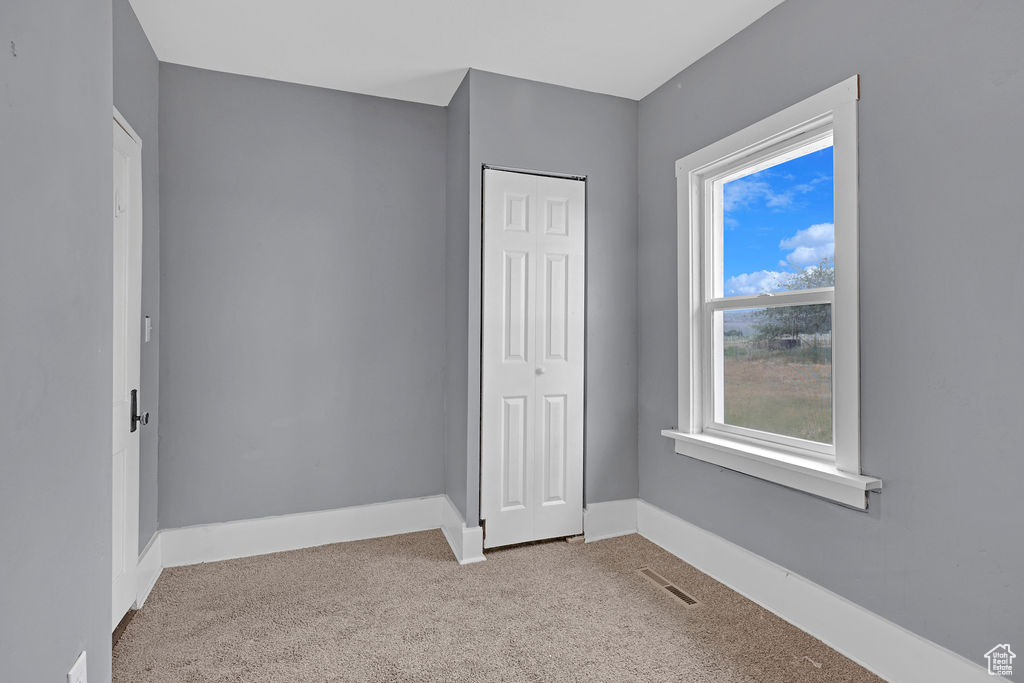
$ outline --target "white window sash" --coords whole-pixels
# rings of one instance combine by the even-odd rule
[[[800,290],[790,290],[770,293],[724,297],[709,300],[704,303],[708,308],[716,311],[737,310],[752,308],[761,308],[834,303],[834,287],[826,287]]]

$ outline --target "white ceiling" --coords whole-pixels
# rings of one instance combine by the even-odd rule
[[[446,106],[468,67],[638,100],[767,12],[783,0],[130,0],[159,60],[196,67]]]

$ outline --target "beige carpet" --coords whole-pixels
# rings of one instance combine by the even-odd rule
[[[488,552],[486,563],[457,566],[439,530],[405,535],[165,570],[145,605],[129,625],[113,653],[114,680],[120,683],[168,682],[447,681],[875,681],[879,679],[821,643],[635,534],[585,545],[557,541]],[[689,608],[636,573],[646,564],[700,601]]]

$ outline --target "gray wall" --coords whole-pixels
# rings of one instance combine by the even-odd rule
[[[111,548],[111,486],[112,222],[111,6],[108,0],[64,3],[6,0],[0,4],[0,273],[0,667],[3,681],[62,681],[81,650],[88,650],[89,680],[99,683],[110,680]]]
[[[1024,574],[1024,553],[1019,542],[1024,514],[1024,462],[1017,436],[1024,372],[1014,340],[1024,337],[1024,310],[1012,297],[1024,291],[1024,237],[1020,217],[1020,160],[1024,155],[1019,113],[1024,109],[1024,6],[1016,2],[789,0],[643,100],[640,106],[640,432],[640,497],[780,564],[978,663],[993,644],[1024,641],[1024,599],[1018,582]],[[676,424],[676,202],[674,160],[856,73],[861,73],[860,134],[862,425],[864,471],[883,478],[885,491],[871,498],[867,515],[676,454],[658,430]]]
[[[470,80],[468,72],[447,106],[447,123],[445,307],[445,491],[471,527],[476,521],[467,517],[467,464],[466,449],[467,427],[467,374],[469,234],[469,210]]]
[[[589,503],[637,496],[636,442],[637,410],[637,202],[636,179],[638,104],[634,101],[484,72],[470,69],[469,223],[467,427],[467,520],[479,518],[480,269],[481,166],[487,164],[588,176],[587,246],[585,499]]]
[[[142,313],[151,317],[152,329],[151,341],[141,346],[140,408],[150,412],[150,424],[142,429],[140,440],[139,538],[139,551],[143,549],[158,528],[157,509],[157,439],[159,420],[158,400],[159,378],[159,274],[160,270],[159,235],[159,213],[158,60],[128,0],[113,0],[113,103],[142,139],[143,228],[142,281]]]
[[[159,507],[160,525],[168,527],[340,507],[443,492],[443,415],[445,203],[445,109],[163,64],[160,68],[161,288],[162,338],[161,343]]]

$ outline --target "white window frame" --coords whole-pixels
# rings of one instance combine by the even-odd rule
[[[860,509],[867,509],[867,491],[881,489],[881,480],[860,474],[859,360],[857,102],[859,98],[859,77],[855,75],[828,89],[683,158],[676,162],[678,209],[678,322],[679,368],[678,428],[661,431],[675,442],[676,452],[807,492]],[[832,304],[833,444],[823,444],[718,422],[713,418],[722,399],[722,361],[714,357],[715,311],[817,303]],[[721,290],[722,186],[733,177],[739,177],[825,147],[833,145],[835,213],[835,287],[725,298]]]

